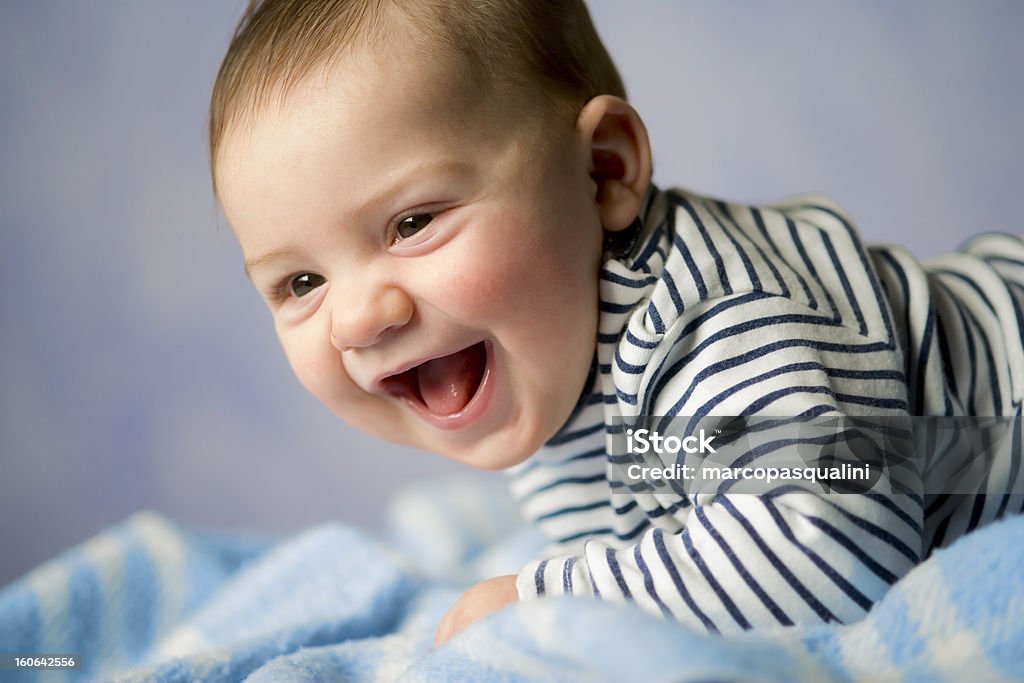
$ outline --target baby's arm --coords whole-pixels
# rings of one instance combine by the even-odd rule
[[[596,539],[588,542],[582,555],[551,558],[527,567],[518,577],[517,590],[522,597],[563,594],[590,595],[617,601],[632,600],[645,609],[710,631],[723,632],[815,622],[849,622],[863,615],[888,587],[919,561],[919,522],[914,519],[919,500],[900,506],[891,497],[840,495],[834,501],[808,494],[791,492],[765,496],[742,494],[696,499],[687,527],[674,535],[657,528],[648,530],[635,545],[616,550]]]

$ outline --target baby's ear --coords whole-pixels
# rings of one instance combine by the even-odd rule
[[[577,118],[576,130],[590,151],[589,172],[596,186],[595,198],[604,229],[610,231],[622,230],[629,226],[639,214],[651,177],[651,152],[645,126],[636,111],[623,99],[609,95],[600,95],[590,100],[581,110]]]

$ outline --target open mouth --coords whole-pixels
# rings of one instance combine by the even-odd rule
[[[385,378],[381,383],[386,390],[396,396],[419,402],[431,414],[442,417],[452,416],[465,409],[480,388],[486,371],[487,361],[487,350],[483,341],[449,355],[429,360],[404,372]]]

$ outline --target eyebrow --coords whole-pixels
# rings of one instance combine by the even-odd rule
[[[263,264],[277,259],[289,257],[294,257],[300,254],[300,250],[297,246],[291,245],[287,245],[269,251],[258,257],[246,261],[244,265],[244,271],[251,281],[253,269]]]
[[[391,200],[410,179],[422,175],[435,175],[445,173],[451,175],[466,173],[471,169],[470,165],[463,162],[451,160],[428,161],[409,168],[398,175],[395,181],[387,184],[383,189],[368,199],[358,211],[365,214],[371,207],[378,207]],[[303,252],[297,245],[289,244],[271,250],[259,256],[245,262],[244,269],[251,281],[252,270],[268,262],[282,258],[299,256]]]

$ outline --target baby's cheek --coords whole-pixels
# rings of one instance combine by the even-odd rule
[[[309,393],[333,410],[340,404],[353,400],[357,388],[345,372],[340,353],[327,341],[319,340],[312,330],[279,330],[278,335],[287,358],[296,377]]]
[[[530,245],[529,241],[510,240],[503,244],[467,254],[461,258],[448,276],[449,294],[466,315],[478,319],[487,319],[499,314],[503,317],[521,315],[544,317],[546,311],[552,307],[552,295],[557,296],[561,287],[568,286],[568,282],[558,282],[552,277],[551,266],[543,254]]]
[[[529,274],[520,270],[508,255],[495,253],[480,257],[464,259],[448,275],[448,293],[459,309],[468,317],[477,319],[489,317],[497,310],[502,310],[515,305],[516,284],[522,285],[522,280]]]

